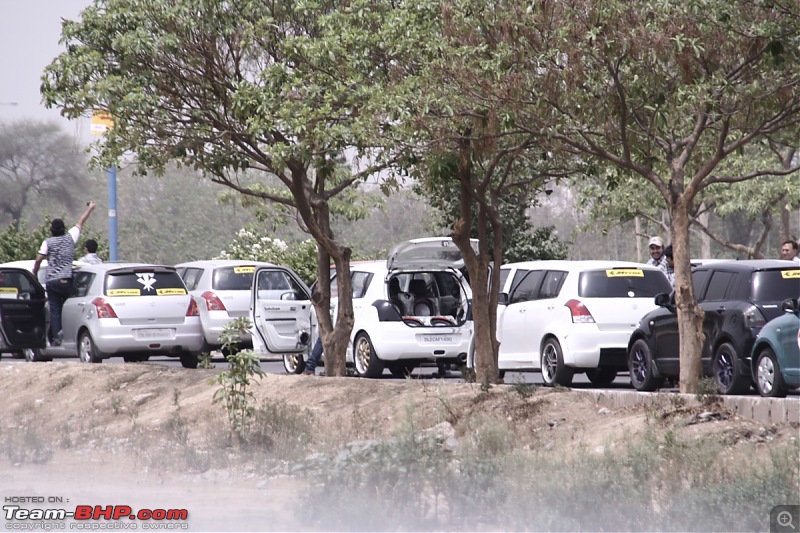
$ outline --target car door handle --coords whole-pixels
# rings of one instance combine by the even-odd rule
[[[724,313],[726,310],[726,308],[722,306],[721,306],[716,309],[716,312],[720,313]]]

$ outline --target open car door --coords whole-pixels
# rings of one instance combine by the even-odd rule
[[[258,353],[281,354],[306,352],[309,348],[311,341],[313,309],[310,291],[294,272],[286,268],[276,267],[257,267],[253,277],[250,312],[253,325],[252,336],[254,351]]]
[[[30,271],[22,268],[0,267],[0,352],[7,351],[15,352],[27,349],[45,348],[46,342],[46,329],[45,290]]]

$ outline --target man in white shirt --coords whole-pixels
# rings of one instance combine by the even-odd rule
[[[794,261],[800,263],[800,257],[798,257],[798,243],[793,240],[788,240],[783,242],[780,251],[781,259]]]

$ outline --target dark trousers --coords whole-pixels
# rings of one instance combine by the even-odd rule
[[[71,277],[66,279],[58,279],[47,281],[46,286],[50,317],[50,336],[51,340],[62,330],[62,310],[65,300],[70,296],[73,285],[73,281]]]
[[[312,349],[312,351],[306,363],[306,371],[314,372],[315,369],[320,360],[323,353],[323,345],[322,347],[321,337],[319,337]]]

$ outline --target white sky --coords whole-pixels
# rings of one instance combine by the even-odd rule
[[[87,142],[95,140],[89,133],[89,118],[71,122],[60,116],[58,109],[47,109],[41,102],[40,88],[42,71],[64,48],[59,44],[62,18],[77,20],[81,10],[91,4],[93,0],[0,0],[0,122],[6,123],[24,120],[57,121],[65,131]]]

